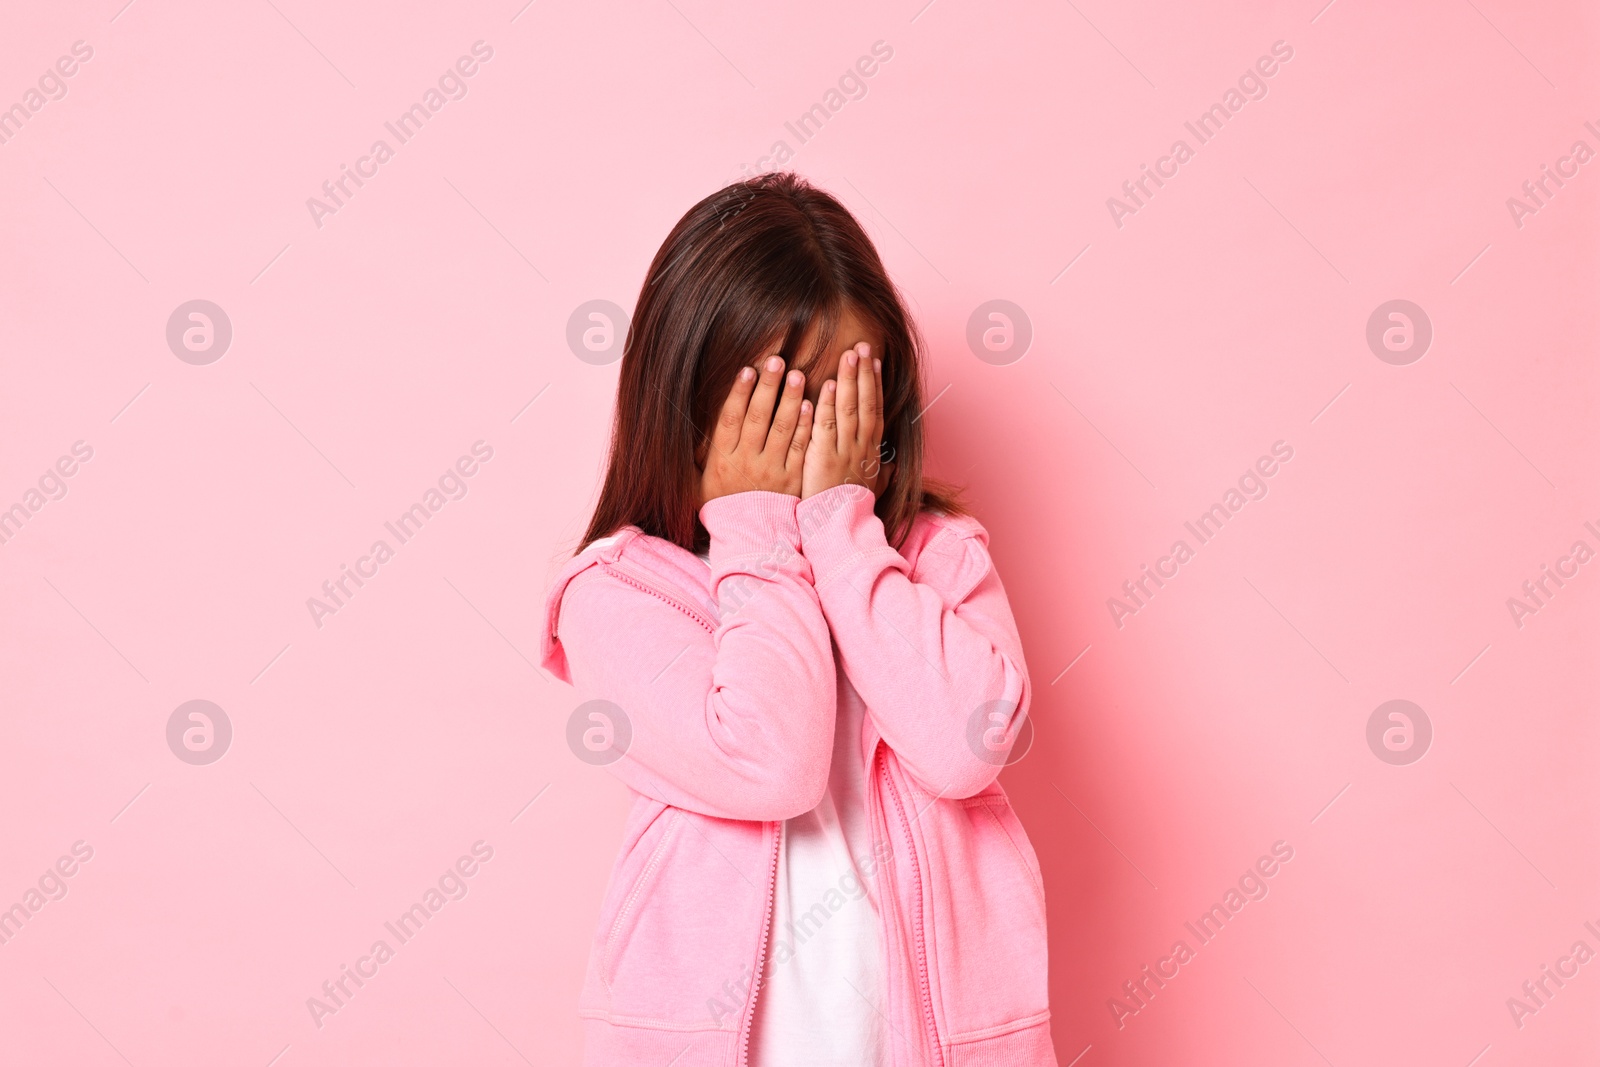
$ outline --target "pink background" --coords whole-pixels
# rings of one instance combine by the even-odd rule
[[[1590,962],[1520,1028],[1505,1003],[1600,922],[1594,668],[1600,563],[1590,562],[1519,628],[1505,602],[1600,523],[1594,444],[1598,162],[1588,164],[1519,228],[1505,202],[1600,124],[1592,9],[1501,0],[987,5],[963,0],[877,4],[590,3],[314,4],[299,0],[104,0],[14,11],[0,40],[0,105],[17,101],[80,39],[94,54],[1,148],[0,507],[12,506],[80,439],[94,454],[0,549],[2,907],[20,900],[81,839],[94,853],[0,950],[0,1043],[6,1063],[290,1065],[575,1062],[577,986],[627,800],[622,786],[565,747],[575,694],[534,667],[545,582],[584,526],[602,460],[618,366],[580,361],[564,339],[573,309],[600,298],[630,309],[649,258],[680,213],[786,139],[800,169],[859,213],[930,337],[932,467],[969,485],[1021,623],[1035,686],[1036,747],[1003,777],[1041,857],[1050,905],[1054,1037],[1065,1064],[1570,1064],[1600,1042],[1600,962]],[[467,487],[320,629],[305,605],[479,439],[495,450]],[[494,858],[320,1030],[305,1004],[480,839]],[[1106,603],[1280,439],[1294,459],[1120,629]],[[1121,1029],[1107,1004],[1280,839],[1295,858]],[[1120,229],[1105,204],[1280,39],[1294,57]],[[305,205],[479,39],[494,57],[320,229]],[[175,707],[197,698],[220,705],[235,731],[224,758],[200,767],[177,759],[164,732]],[[1422,760],[1391,766],[1367,747],[1367,718],[1388,699],[1415,701],[1434,727]],[[966,346],[968,316],[991,298],[1020,305],[1035,333],[1022,359],[992,366]],[[1420,361],[1392,366],[1366,345],[1368,316],[1394,298],[1422,306],[1435,336]],[[179,361],[164,338],[174,308],[213,300],[232,320],[232,346],[209,366]],[[880,39],[894,55],[807,145],[784,129]]]

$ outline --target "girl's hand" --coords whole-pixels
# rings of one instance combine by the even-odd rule
[[[742,368],[721,410],[702,464],[701,504],[719,497],[750,490],[774,491],[799,496],[813,421],[811,403],[803,399],[804,375],[796,369],[783,376],[783,359],[771,354],[759,375],[752,367]],[[774,403],[781,387],[782,393],[774,415]]]
[[[894,465],[879,460],[883,428],[881,360],[872,356],[870,346],[863,341],[844,353],[839,362],[836,379],[824,383],[815,415],[815,423],[805,457],[801,494],[804,499],[840,484],[859,484],[879,493],[886,487]]]

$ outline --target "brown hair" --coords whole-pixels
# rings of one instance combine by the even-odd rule
[[[781,338],[784,363],[805,371],[828,348],[846,305],[881,331],[886,453],[897,466],[875,507],[891,545],[900,546],[922,507],[965,514],[958,489],[923,478],[922,339],[865,231],[840,201],[791,173],[773,173],[730,185],[698,203],[683,216],[658,250],[640,294],[624,346],[607,471],[596,507],[579,549],[630,524],[692,551],[704,551],[710,538],[698,518],[700,471],[694,460],[740,369]],[[797,351],[812,321],[821,321],[814,352]]]

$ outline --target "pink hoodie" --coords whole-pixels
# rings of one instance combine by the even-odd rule
[[[782,821],[817,806],[827,786],[839,700],[862,700],[866,709],[857,753],[867,771],[867,805],[879,870],[865,884],[882,919],[890,1042],[896,1067],[1055,1067],[1048,1012],[1044,894],[1036,856],[996,777],[1029,704],[1030,685],[1013,616],[978,521],[931,512],[920,514],[901,552],[889,545],[867,488],[844,484],[806,499],[755,490],[710,500],[699,513],[711,536],[709,567],[691,552],[629,526],[611,543],[580,552],[557,575],[548,597],[542,663],[586,697],[615,702],[632,728],[625,755],[608,766],[636,795],[603,904],[580,1000],[588,1065],[650,1064],[680,1067],[744,1067],[769,942]]]

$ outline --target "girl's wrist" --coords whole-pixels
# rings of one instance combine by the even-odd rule
[[[796,509],[800,499],[791,494],[768,490],[748,490],[714,498],[701,506],[699,516],[713,542],[722,541],[734,546],[738,552],[752,546],[762,551],[778,543],[799,543]]]

